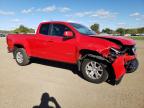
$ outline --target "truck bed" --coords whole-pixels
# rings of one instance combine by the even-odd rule
[[[13,42],[18,43],[22,43],[24,40],[32,37],[36,35],[34,34],[8,34],[7,37],[8,51],[11,52],[12,52],[13,48]]]

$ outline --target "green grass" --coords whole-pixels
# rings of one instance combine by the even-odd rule
[[[144,40],[144,36],[129,36],[127,37],[135,40]]]

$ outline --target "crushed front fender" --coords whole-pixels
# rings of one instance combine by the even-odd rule
[[[125,62],[124,57],[125,56],[118,56],[112,64],[112,66],[114,70],[115,75],[115,79],[118,80],[126,73],[125,64],[124,60]]]

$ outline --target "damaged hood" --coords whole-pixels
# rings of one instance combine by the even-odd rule
[[[102,36],[90,35],[90,37],[100,38],[106,40],[113,42],[116,44],[123,45],[135,45],[135,41],[132,39],[121,36]]]
[[[119,36],[115,37],[117,36],[104,36],[88,35],[81,35],[79,38],[80,41],[79,46],[81,49],[85,49],[96,50],[97,52],[101,52],[106,49],[112,48],[119,49],[123,48],[125,46],[131,46],[135,45],[135,41],[131,39]]]

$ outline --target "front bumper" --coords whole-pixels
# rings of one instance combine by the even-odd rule
[[[124,60],[125,62],[124,57],[125,56],[119,56],[119,58],[118,56],[112,64],[113,69],[115,74],[115,80],[119,80],[126,72],[125,65],[124,67],[125,63]]]
[[[135,56],[136,55],[131,56],[127,55],[120,55],[122,56],[118,56],[112,64],[113,69],[115,74],[115,80],[118,80],[122,78],[122,75],[123,77],[125,73],[130,73],[135,71],[138,67],[138,61]]]

